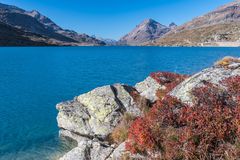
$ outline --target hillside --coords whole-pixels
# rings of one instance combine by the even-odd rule
[[[10,26],[2,23],[0,23],[0,46],[42,46],[51,45],[47,42],[46,38],[36,34],[25,32],[23,31]]]
[[[230,22],[228,23],[220,24],[216,24],[209,26],[192,29],[186,30],[184,30],[180,32],[176,32],[176,33],[172,32],[161,38],[151,42],[146,43],[143,45],[148,45],[153,46],[151,45],[168,46],[240,46],[240,22]]]
[[[40,35],[46,37],[48,37],[54,44],[61,45],[104,45],[105,43],[101,41],[89,36],[85,34],[79,34],[73,31],[63,29],[60,27],[47,17],[46,17],[35,10],[31,11],[26,11],[20,8],[13,6],[0,3],[0,22],[3,22],[2,23],[21,30],[24,32],[29,32]]]
[[[119,40],[119,44],[126,45],[138,45],[145,42],[159,38],[171,30],[171,27],[173,27],[176,25],[172,23],[170,27],[163,25],[152,19],[147,19],[145,20],[134,28],[133,31],[132,31],[123,37]]]
[[[164,36],[154,41],[150,41],[143,45],[149,45],[172,46],[228,46],[240,46],[239,37],[240,12],[240,1],[238,0],[217,8],[217,9],[202,16],[196,18],[191,21],[184,24],[176,28]]]

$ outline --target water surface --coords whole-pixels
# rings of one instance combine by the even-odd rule
[[[58,130],[56,120],[57,113],[55,106],[58,102],[71,99],[75,96],[88,91],[96,87],[119,82],[133,85],[137,82],[142,81],[150,72],[157,71],[168,71],[188,74],[192,74],[211,65],[217,60],[227,55],[236,56],[240,56],[240,48],[171,48],[149,47],[56,47],[54,48],[44,47],[42,48],[0,48],[0,160],[37,160],[54,159],[60,155],[64,151],[69,150],[70,146],[66,143],[58,138]]]

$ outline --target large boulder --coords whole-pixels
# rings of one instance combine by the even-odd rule
[[[110,158],[109,157],[113,151],[113,147],[109,146],[105,146],[99,143],[100,142],[88,141],[82,141],[77,145],[79,146],[73,149],[67,153],[62,157],[61,156],[60,160],[104,160],[108,158]]]
[[[153,103],[157,100],[159,99],[170,91],[176,86],[183,81],[188,77],[187,75],[183,75],[175,73],[165,72],[153,72],[143,81],[135,85],[136,90],[139,92],[142,97],[144,97]]]
[[[121,158],[119,157],[123,157],[121,156],[126,153],[126,151],[125,147],[126,143],[124,142],[122,143],[116,148],[114,150],[110,156],[109,156],[108,160],[112,160],[110,159],[116,160]]]
[[[149,76],[150,77],[147,77],[144,81],[140,82],[135,85],[136,90],[140,93],[140,95],[151,101],[152,103],[156,101],[159,98],[156,96],[156,92],[161,89],[165,89],[167,88],[156,81],[156,80]]]
[[[126,85],[117,84],[115,85],[111,85],[98,88],[94,89],[94,90],[82,95],[78,96],[74,100],[57,104],[57,108],[59,111],[57,118],[59,128],[70,131],[76,133],[80,135],[91,137],[97,137],[103,139],[110,134],[113,129],[118,123],[124,113],[128,112],[136,116],[141,114],[141,112],[134,100],[130,94],[131,92],[135,90],[134,88]]]
[[[225,88],[222,83],[222,81],[229,77],[240,76],[240,59],[231,57],[226,57],[222,60],[218,61],[215,65],[200,72],[190,77],[184,81],[176,87],[170,93],[170,95],[176,97],[184,103],[188,104],[190,106],[194,104],[194,99],[196,98],[192,93],[192,91],[196,88],[203,87],[206,83],[210,83],[213,84],[219,88],[225,89],[223,88]]]
[[[108,138],[110,134],[113,130],[119,123],[121,119],[126,112],[134,116],[140,116],[142,113],[141,109],[138,104],[132,96],[138,94],[135,88],[125,85],[119,84],[115,84],[97,88],[87,93],[74,98],[74,100],[64,102],[57,104],[57,108],[59,111],[57,118],[58,125],[60,129],[60,135],[65,137],[69,137],[74,140],[78,141],[78,147],[75,148],[62,157],[60,160],[103,160],[109,158],[112,153],[114,149],[114,145],[112,146],[109,142]],[[140,95],[136,96],[139,97]]]

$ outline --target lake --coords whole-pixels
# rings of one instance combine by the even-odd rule
[[[55,159],[63,154],[63,152],[69,150],[72,146],[68,143],[58,138],[58,130],[56,121],[57,111],[54,106],[59,102],[72,99],[73,97],[100,86],[116,83],[124,83],[132,85],[145,79],[151,72],[158,71],[168,71],[189,74],[193,74],[205,68],[210,66],[217,60],[225,56],[240,56],[240,48],[188,48],[134,47],[62,47],[22,48],[15,47],[11,48],[0,48],[0,160],[36,160]]]

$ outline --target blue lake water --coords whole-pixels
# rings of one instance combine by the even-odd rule
[[[133,85],[137,82],[141,81],[150,73],[154,71],[168,71],[188,74],[192,74],[212,65],[215,61],[227,55],[234,56],[240,56],[240,48],[172,48],[150,47],[54,47],[45,47],[41,48],[0,48],[0,160],[36,160],[55,159],[65,151],[69,149],[70,145],[59,139],[56,118],[57,113],[55,106],[58,102],[71,99],[75,96],[88,91],[96,87],[119,82]]]

